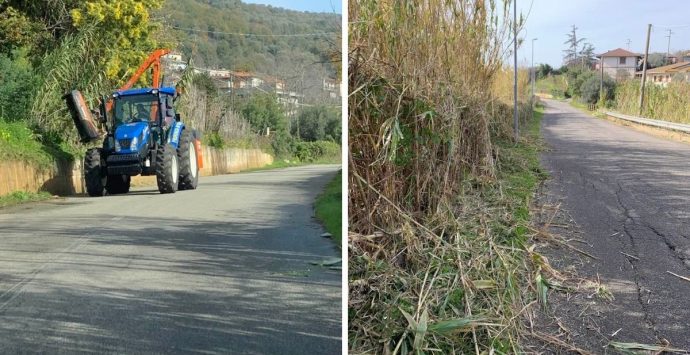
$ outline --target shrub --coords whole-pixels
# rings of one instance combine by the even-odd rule
[[[597,103],[600,99],[600,78],[595,76],[590,76],[587,80],[582,83],[580,90],[581,99],[585,102],[591,104]],[[603,83],[603,87],[604,101],[612,100],[614,96],[615,86],[615,82],[609,77],[605,75]]]
[[[313,142],[299,142],[295,143],[293,153],[295,158],[302,162],[310,163],[317,162],[337,162],[340,160],[341,152],[341,147],[339,144],[329,141],[317,141]]]
[[[0,116],[10,121],[14,121],[27,118],[29,109],[36,83],[36,78],[32,70],[26,54],[26,50],[15,50],[11,56],[4,55],[0,56]]]
[[[293,154],[293,150],[292,146],[294,139],[286,132],[282,131],[278,131],[272,138],[270,142],[271,149],[273,153],[276,158],[290,158]]]
[[[292,125],[291,132],[293,136],[299,136],[302,140],[309,141],[315,141],[329,139],[336,140],[340,140],[340,126],[341,122],[339,112],[324,106],[305,107],[299,114],[296,123]]]

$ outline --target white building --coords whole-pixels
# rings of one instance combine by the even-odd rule
[[[596,70],[601,70],[599,66],[603,64],[603,71],[616,80],[622,80],[632,78],[634,78],[638,65],[639,60],[642,56],[639,54],[628,51],[621,48],[617,48],[597,56],[601,61],[596,65]]]

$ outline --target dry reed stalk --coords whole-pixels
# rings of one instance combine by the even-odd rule
[[[493,141],[509,137],[512,111],[501,88],[512,83],[502,65],[511,23],[508,17],[510,1],[500,1],[501,12],[494,1],[472,0],[453,1],[429,0],[415,2],[354,0],[350,2],[349,122],[349,270],[350,348],[353,353],[401,353],[435,351],[446,353],[518,353],[524,333],[522,316],[535,302],[536,276],[557,283],[568,278],[557,273],[518,237],[518,223],[513,215],[514,206],[496,186],[498,159],[513,162],[522,170],[520,159],[506,159]],[[520,73],[520,86],[525,88],[526,74]],[[531,111],[522,110],[523,120],[531,116]]]

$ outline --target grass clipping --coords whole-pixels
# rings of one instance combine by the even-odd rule
[[[349,348],[352,353],[404,354],[430,352],[453,353],[520,353],[522,341],[528,334],[525,325],[534,304],[546,306],[547,290],[564,278],[530,247],[529,204],[540,175],[535,145],[528,140],[516,145],[511,141],[512,110],[508,104],[512,76],[503,71],[501,59],[508,47],[509,1],[500,2],[501,10],[494,1],[456,1],[426,0],[413,5],[397,1],[350,0],[349,125],[350,132],[349,167]],[[520,111],[523,127],[531,115],[530,109]],[[525,93],[526,75],[520,75],[520,92]]]

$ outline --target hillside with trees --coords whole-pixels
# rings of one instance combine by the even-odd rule
[[[307,91],[311,88],[321,88],[323,78],[334,78],[338,76],[340,57],[333,50],[340,47],[341,16],[333,13],[315,13],[294,11],[270,6],[244,3],[238,0],[177,0],[166,2],[161,10],[155,11],[157,16],[179,44],[176,49],[186,58],[192,58],[195,66],[206,68],[224,68],[240,71],[252,71],[280,77],[299,91]]]

